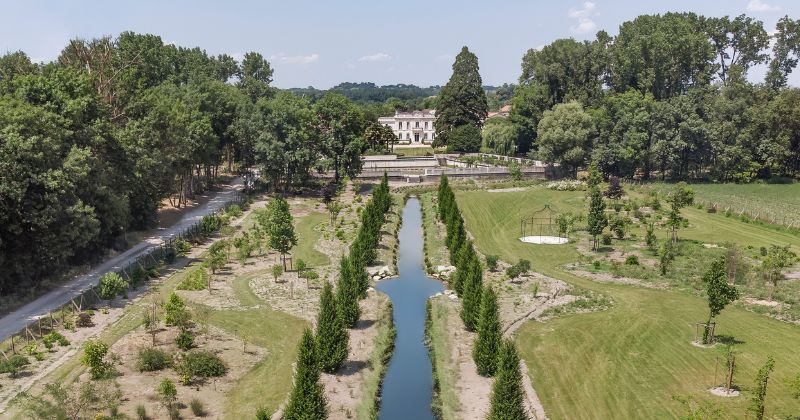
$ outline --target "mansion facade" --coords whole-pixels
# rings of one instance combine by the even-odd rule
[[[435,131],[434,124],[436,120],[436,110],[425,109],[406,112],[396,111],[394,117],[380,117],[377,122],[390,128],[401,143],[420,144],[431,144],[435,138]]]

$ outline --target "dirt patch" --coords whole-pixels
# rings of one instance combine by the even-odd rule
[[[528,189],[521,187],[509,187],[511,188],[490,189],[487,190],[487,192],[494,193],[515,192],[518,192],[525,191]]]
[[[136,368],[138,349],[152,347],[151,335],[142,328],[120,339],[111,347],[111,351],[120,357],[120,364],[116,367],[120,374],[116,379],[125,395],[121,411],[135,418],[136,405],[144,405],[150,414],[160,418],[167,414],[159,403],[155,390],[159,382],[166,378],[175,382],[178,392],[178,400],[183,407],[187,407],[192,399],[199,399],[203,404],[207,418],[223,418],[225,395],[235,385],[236,381],[249,371],[258,362],[264,358],[264,350],[249,343],[245,346],[243,341],[218,329],[211,327],[208,333],[197,337],[198,347],[215,353],[223,360],[228,368],[226,375],[219,378],[212,378],[202,384],[190,385],[181,385],[179,375],[171,369],[155,372],[139,372]],[[175,344],[175,337],[178,332],[177,328],[171,328],[157,333],[156,347],[172,354],[180,354]],[[181,414],[192,416],[188,408],[183,408]]]
[[[655,289],[663,289],[667,288],[667,285],[663,283],[648,282],[643,280],[625,277],[618,277],[608,273],[601,273],[578,270],[571,271],[576,275],[602,283],[613,283],[631,285]]]
[[[785,306],[781,302],[758,299],[750,298],[746,298],[745,301],[750,304],[756,305],[765,306],[776,308],[781,308]]]
[[[378,333],[378,319],[383,311],[388,299],[385,295],[372,291],[360,302],[361,316],[359,321],[355,328],[349,330],[349,354],[343,367],[334,374],[321,374],[321,382],[324,387],[329,409],[329,417],[335,419],[354,418],[357,407],[364,397],[362,385],[365,375],[375,367],[370,366],[370,358],[373,351],[374,341]]]
[[[741,392],[735,389],[730,389],[722,387],[716,387],[709,390],[711,394],[722,397],[738,397]]]

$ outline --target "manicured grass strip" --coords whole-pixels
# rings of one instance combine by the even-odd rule
[[[319,240],[321,236],[321,232],[314,228],[325,222],[329,221],[329,215],[318,212],[312,212],[307,215],[295,219],[295,229],[298,241],[297,245],[292,250],[292,255],[295,261],[302,259],[310,268],[331,264],[328,256],[315,249],[314,246]]]
[[[755,373],[770,353],[776,358],[776,368],[771,378],[767,404],[767,416],[783,416],[800,411],[800,403],[791,397],[785,380],[800,371],[800,328],[734,307],[727,308],[718,319],[718,333],[739,340],[736,381],[745,390],[740,398],[717,398],[705,391],[714,383],[714,362],[723,360],[719,350],[696,348],[690,344],[694,334],[693,323],[702,321],[708,313],[705,299],[678,292],[599,283],[576,277],[561,267],[580,258],[572,245],[554,246],[524,244],[519,241],[519,218],[540,209],[547,203],[557,211],[585,212],[581,192],[558,192],[541,189],[526,192],[514,193],[463,192],[456,195],[468,229],[474,235],[477,248],[485,253],[499,254],[502,260],[513,261],[522,258],[530,260],[534,270],[606,294],[614,300],[614,307],[608,311],[568,316],[543,323],[530,322],[516,333],[521,355],[528,365],[536,389],[550,418],[592,419],[597,418],[633,419],[646,418],[673,418],[683,413],[680,404],[672,400],[673,395],[690,395],[697,400],[711,401],[725,408],[728,418],[744,418]],[[778,239],[770,229],[687,208],[691,226],[678,232],[681,237],[715,241],[730,240],[744,245],[766,243]],[[717,237],[707,238],[713,230]],[[719,372],[717,382],[723,381]]]
[[[275,411],[288,395],[292,385],[292,366],[303,330],[309,323],[290,315],[266,309],[253,309],[244,311],[217,311],[212,313],[210,320],[211,324],[256,345],[266,349],[266,357],[236,383],[235,387],[225,396],[225,418],[254,418],[257,409],[263,407],[271,413]]]
[[[374,341],[374,348],[370,358],[369,371],[364,376],[362,384],[362,399],[356,408],[356,418],[362,420],[377,419],[379,405],[377,400],[380,396],[382,382],[394,349],[396,331],[393,323],[392,304],[386,299],[381,315],[377,322],[378,333]]]
[[[460,401],[455,391],[458,378],[457,369],[452,358],[452,348],[448,339],[449,335],[447,328],[447,323],[449,308],[437,299],[430,299],[429,304],[429,316],[426,335],[429,341],[428,345],[432,357],[434,384],[438,379],[438,392],[434,391],[433,404],[434,412],[439,412],[439,417],[443,420],[458,420],[457,413],[460,407]]]

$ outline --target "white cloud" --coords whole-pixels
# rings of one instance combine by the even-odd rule
[[[384,62],[392,59],[391,55],[381,52],[375,54],[363,56],[358,59],[358,61],[363,62]]]
[[[442,54],[434,58],[435,62],[446,63],[451,63],[455,60],[455,56],[451,54]]]
[[[577,19],[577,24],[569,27],[571,31],[578,34],[584,34],[592,32],[596,29],[596,24],[590,17],[595,14],[596,4],[590,1],[585,1],[580,9],[570,8],[567,14],[568,18]]]
[[[288,64],[301,64],[305,65],[314,63],[318,61],[320,56],[316,53],[308,55],[299,55],[291,56],[281,52],[277,54],[271,55],[269,59],[272,61],[277,62]]]
[[[780,6],[771,5],[767,3],[762,0],[749,0],[746,6],[746,10],[749,12],[768,12],[780,10]]]

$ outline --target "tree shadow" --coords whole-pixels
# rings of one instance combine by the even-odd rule
[[[375,320],[362,319],[357,322],[353,329],[358,330],[363,330],[368,328],[375,324]]]
[[[732,336],[726,335],[715,335],[715,341],[716,341],[722,344],[729,345],[735,345],[744,344],[747,342],[740,340],[739,340]]]
[[[347,360],[342,366],[336,373],[337,376],[350,376],[355,374],[367,367],[368,363],[364,361],[353,361]]]

